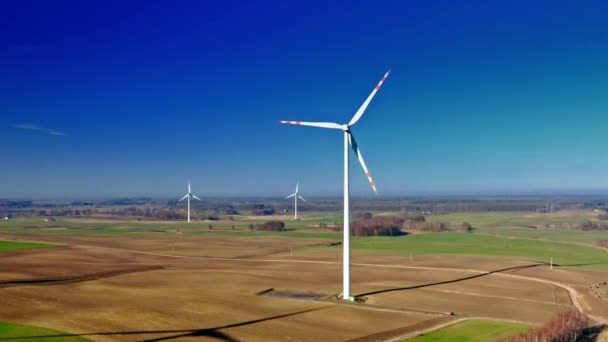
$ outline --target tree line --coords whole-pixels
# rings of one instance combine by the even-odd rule
[[[496,342],[562,342],[581,341],[584,333],[584,329],[589,326],[589,320],[587,316],[575,310],[563,312],[557,314],[548,322],[541,326],[513,336],[500,339]]]

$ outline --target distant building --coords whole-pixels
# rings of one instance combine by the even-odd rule
[[[44,222],[54,222],[57,220],[51,217],[48,218],[46,218],[45,217]]]

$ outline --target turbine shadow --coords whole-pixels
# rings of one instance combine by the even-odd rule
[[[535,267],[547,265],[546,263],[538,263],[535,264],[520,266],[513,267],[491,271],[470,276],[456,279],[426,284],[417,285],[405,287],[396,288],[374,291],[364,293],[357,295],[357,297],[366,296],[383,293],[390,292],[417,289],[446,284],[454,283],[468,280],[487,276],[492,274],[504,272],[509,271],[521,270]]]
[[[240,341],[219,330],[249,325],[296,315],[325,309],[331,306],[325,306],[316,308],[274,316],[227,325],[210,328],[196,329],[168,330],[144,330],[138,331],[83,333],[84,334],[64,334],[46,335],[18,337],[0,338],[0,341],[15,341],[31,339],[60,339],[64,337],[87,336],[103,336],[126,335],[153,334],[177,334],[174,335],[143,340],[147,342],[162,341],[185,337],[210,337],[229,342],[237,342]]]
[[[604,265],[608,264],[608,262],[596,262],[594,263],[588,263],[570,264],[553,264],[554,267],[560,267],[558,266],[569,267],[588,266],[599,265]]]

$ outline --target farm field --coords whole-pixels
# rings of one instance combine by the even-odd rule
[[[12,220],[0,224],[0,245],[55,246],[2,251],[0,269],[0,321],[47,327],[76,334],[95,341],[169,340],[182,337],[244,341],[293,340],[373,340],[403,336],[464,318],[482,318],[450,326],[424,336],[430,338],[446,331],[455,338],[479,325],[489,335],[515,327],[540,325],[562,310],[580,309],[597,322],[608,321],[608,300],[598,286],[608,278],[608,253],[600,248],[558,235],[534,239],[517,232],[522,227],[501,226],[499,222],[509,217],[524,220],[529,213],[470,213],[429,216],[429,221],[440,217],[477,223],[475,232],[418,233],[394,237],[353,237],[353,291],[362,302],[348,304],[336,301],[341,288],[341,233],[317,227],[323,220],[334,220],[336,214],[304,213],[305,220],[296,222],[302,226],[286,232],[251,231],[248,226],[261,220],[244,216],[226,220],[188,224],[173,222],[65,219],[46,223],[38,218]],[[504,230],[499,236],[487,236],[493,228]],[[583,215],[577,212],[565,217],[566,222]],[[562,234],[576,234],[581,232],[555,229]],[[555,232],[548,229],[534,229],[538,234]],[[548,264],[551,256],[556,264],[552,270]],[[542,218],[552,223],[558,217]]]
[[[42,248],[52,247],[52,245],[46,244],[27,242],[5,241],[0,241],[0,252],[5,252],[16,251],[25,249]]]
[[[493,341],[498,338],[516,334],[530,328],[529,326],[522,324],[482,320],[466,321],[452,325],[429,334],[407,340],[413,342],[421,342],[444,341],[448,340],[452,341],[471,342],[486,342]]]
[[[430,222],[436,221],[456,223],[469,222],[477,229],[474,233],[508,237],[516,237],[537,240],[545,240],[570,243],[574,242],[583,244],[596,245],[598,240],[606,239],[608,235],[606,232],[594,231],[586,231],[564,228],[564,226],[574,225],[589,221],[597,221],[597,213],[589,211],[566,211],[555,213],[538,213],[520,212],[456,213],[444,215],[433,215],[427,217]]]
[[[0,322],[0,339],[11,340],[21,342],[48,341],[59,340],[58,335],[62,341],[71,342],[86,342],[91,340],[78,336],[72,336],[68,333],[56,330],[33,326],[10,323],[4,322]]]

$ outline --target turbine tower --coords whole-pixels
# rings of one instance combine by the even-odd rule
[[[306,202],[306,201],[303,197],[299,195],[299,180],[296,185],[296,188],[295,193],[292,194],[284,198],[287,199],[293,197],[294,197],[294,203],[295,201],[294,208],[295,208],[294,213],[294,220],[297,220],[297,206],[298,198]]]
[[[193,198],[199,201],[201,201],[200,198],[197,197],[191,193],[191,187],[190,180],[188,180],[188,190],[187,194],[178,201],[178,203],[185,199],[187,199],[187,222],[189,223],[191,222],[190,215],[190,198]]]
[[[348,124],[341,124],[325,122],[278,121],[285,124],[299,125],[342,130],[344,134],[344,201],[343,246],[343,286],[342,299],[352,301],[354,301],[354,297],[351,297],[350,248],[349,204],[349,143],[357,157],[374,192],[377,194],[377,190],[365,163],[360,150],[350,129],[361,117],[371,101],[381,86],[388,76],[391,70],[389,69],[374,89],[354,115]]]

